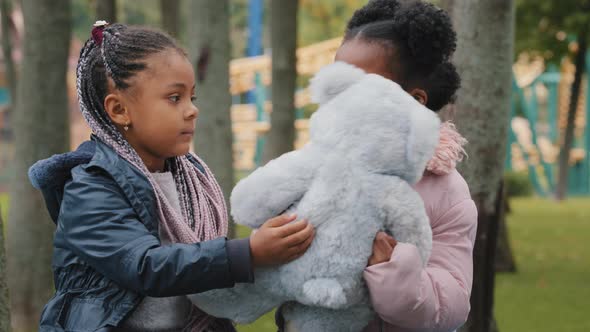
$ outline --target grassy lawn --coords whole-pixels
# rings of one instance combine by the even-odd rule
[[[2,219],[6,224],[6,221],[8,217],[8,194],[2,193],[0,193],[0,207],[1,211],[0,211],[2,218]]]
[[[259,319],[255,322],[251,324],[247,325],[238,325],[237,328],[238,332],[276,332],[277,328],[275,324],[274,315],[274,309],[272,312],[267,314]]]
[[[562,204],[538,199],[516,199],[512,201],[512,212],[508,220],[509,234],[517,263],[518,272],[514,274],[506,274],[498,275],[496,281],[496,293],[495,312],[500,331],[590,331],[590,320],[587,312],[590,307],[590,252],[587,247],[590,233],[590,199],[573,198]]]

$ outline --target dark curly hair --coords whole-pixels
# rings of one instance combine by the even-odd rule
[[[357,38],[372,42],[377,42],[385,48],[390,57],[391,69],[399,79],[399,84],[405,89],[409,87],[418,87],[425,90],[428,95],[427,107],[435,111],[439,110],[447,104],[453,101],[456,92],[460,85],[460,79],[455,66],[449,61],[456,48],[456,35],[450,18],[445,11],[429,3],[421,1],[371,0],[368,4],[356,11],[348,23],[345,36],[345,42]]]

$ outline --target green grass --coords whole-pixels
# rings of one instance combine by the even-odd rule
[[[5,223],[6,223],[8,216],[8,194],[6,193],[0,193],[0,207],[1,211],[0,211],[2,219]]]
[[[251,324],[247,325],[237,325],[237,332],[276,332],[277,328],[275,324],[274,315],[274,310],[260,318],[256,321]]]
[[[496,291],[495,312],[500,331],[590,331],[590,320],[587,315],[590,304],[590,252],[587,247],[590,233],[590,198],[573,198],[563,203],[528,198],[512,200],[512,212],[508,219],[509,234],[518,269],[517,274],[499,274],[496,279]]]

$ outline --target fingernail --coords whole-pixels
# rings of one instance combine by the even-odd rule
[[[289,218],[296,218],[296,214],[293,213],[289,215]]]

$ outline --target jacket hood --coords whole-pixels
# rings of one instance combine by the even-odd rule
[[[32,185],[41,191],[45,200],[46,205],[53,221],[57,223],[57,217],[59,213],[60,204],[63,196],[63,190],[66,183],[71,177],[71,170],[78,165],[89,163],[95,154],[96,144],[94,141],[87,141],[83,143],[74,151],[62,154],[57,154],[45,159],[38,161],[29,168],[28,175]]]

